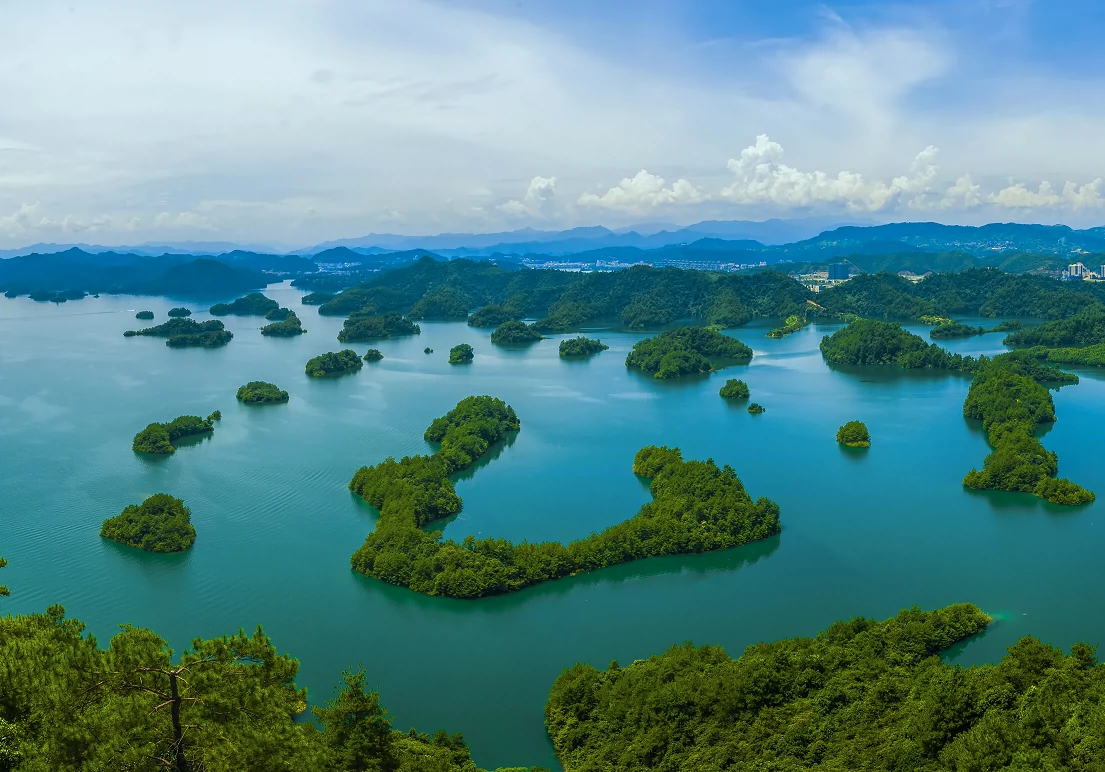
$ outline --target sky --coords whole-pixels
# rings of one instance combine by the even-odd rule
[[[1105,17],[1095,0],[972,0],[824,3],[795,0],[330,0],[96,0],[0,0],[0,248],[39,242],[117,244],[220,240],[291,247],[372,233],[490,232],[528,227],[545,230],[600,224],[614,228],[720,220],[833,217],[852,222],[922,220],[970,224],[997,221],[1063,223],[1077,227],[1105,225],[1105,58],[1101,54]]]

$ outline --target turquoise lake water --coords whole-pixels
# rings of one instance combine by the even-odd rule
[[[58,602],[104,641],[123,623],[149,626],[180,650],[193,639],[263,625],[280,650],[297,656],[313,702],[327,699],[345,666],[363,664],[400,729],[463,731],[480,766],[556,764],[542,721],[547,691],[564,666],[641,659],[682,641],[721,644],[734,656],[750,643],[818,632],[835,620],[860,615],[883,619],[912,604],[928,608],[969,600],[998,618],[989,631],[954,652],[960,664],[994,661],[1018,638],[1029,633],[1065,648],[1080,640],[1105,645],[1105,503],[1063,509],[1026,495],[967,492],[960,481],[988,452],[981,428],[961,415],[969,380],[958,374],[829,369],[818,351],[819,340],[837,326],[819,325],[778,341],[765,337],[767,321],[730,332],[755,349],[753,362],[704,377],[662,383],[625,369],[625,354],[646,333],[598,332],[611,349],[584,363],[559,360],[556,337],[524,350],[497,350],[483,331],[458,323],[423,323],[421,336],[374,343],[386,359],[334,380],[308,380],[302,368],[311,355],[343,348],[334,338],[342,322],[299,304],[301,292],[283,284],[265,293],[297,311],[309,333],[291,340],[262,338],[260,317],[224,317],[236,338],[218,350],[173,350],[158,338],[123,338],[138,309],[154,310],[159,324],[178,299],[105,296],[58,305],[0,297],[0,553],[11,562],[1,578],[13,591],[0,610],[26,614]],[[781,505],[782,535],[765,542],[709,555],[654,559],[554,582],[504,597],[470,601],[426,597],[354,574],[348,560],[374,526],[375,513],[345,488],[355,469],[387,457],[429,451],[421,435],[431,421],[470,394],[492,394],[513,405],[523,425],[516,438],[456,484],[465,506],[445,534],[566,541],[623,521],[649,499],[648,489],[630,472],[634,453],[647,443],[678,445],[686,458],[711,458],[734,467],[753,497],[767,496]],[[1061,473],[1105,496],[1105,372],[1076,368],[1083,381],[1055,393],[1058,421],[1042,441],[1059,455]],[[198,535],[194,549],[178,557],[146,554],[99,539],[100,522],[157,491],[179,496],[190,507]],[[131,437],[149,423],[219,409],[224,417],[211,438],[183,444],[172,457],[150,459],[131,452]],[[249,380],[270,380],[291,393],[288,405],[244,407],[233,396]],[[743,378],[767,412],[757,417],[717,396],[718,387],[731,377]],[[865,420],[874,438],[870,452],[843,451],[833,439],[839,424]],[[962,353],[1001,352],[1000,333],[950,343]],[[470,366],[447,365],[448,348],[463,341],[475,346],[476,359]]]

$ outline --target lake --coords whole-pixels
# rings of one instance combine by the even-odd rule
[[[265,293],[297,311],[309,333],[294,339],[264,338],[261,317],[224,317],[236,338],[224,349],[170,349],[159,338],[123,338],[123,331],[161,322],[179,299],[105,296],[57,305],[0,297],[0,553],[11,562],[1,578],[13,591],[0,610],[29,614],[59,602],[104,643],[124,622],[153,628],[179,650],[192,641],[262,624],[279,649],[301,659],[300,678],[315,703],[328,699],[344,667],[363,664],[399,729],[463,731],[480,766],[556,764],[543,724],[544,698],[560,670],[580,660],[603,668],[614,658],[625,664],[683,642],[721,644],[734,656],[753,643],[816,633],[834,621],[859,615],[886,619],[902,608],[973,601],[997,619],[985,634],[952,652],[960,664],[996,661],[1016,639],[1030,634],[1066,648],[1076,641],[1105,644],[1105,503],[1065,509],[1023,494],[968,492],[960,481],[988,452],[981,428],[961,415],[970,380],[956,373],[901,373],[889,368],[830,370],[817,345],[836,325],[815,325],[782,340],[767,339],[768,321],[729,331],[755,350],[753,362],[706,376],[661,382],[624,368],[625,354],[646,333],[598,332],[611,349],[583,363],[559,360],[556,336],[524,350],[495,348],[487,331],[456,323],[422,322],[422,335],[352,347],[381,349],[385,358],[354,375],[324,381],[306,378],[303,364],[315,354],[346,348],[335,340],[343,319],[318,316],[293,287],[277,284]],[[766,496],[781,506],[782,534],[765,542],[708,555],[653,559],[554,582],[503,597],[472,601],[427,597],[352,573],[348,560],[374,526],[375,513],[345,487],[357,467],[430,449],[421,436],[430,422],[473,393],[502,397],[518,411],[522,430],[456,484],[465,508],[445,529],[446,535],[569,541],[626,519],[649,499],[648,488],[631,471],[633,456],[645,444],[679,445],[685,458],[708,458],[733,467],[753,497]],[[1042,441],[1059,456],[1061,474],[1105,495],[1105,373],[1075,368],[1083,380],[1056,393],[1057,422]],[[99,539],[100,522],[157,491],[183,498],[192,511],[197,543],[184,555],[151,555]],[[224,414],[212,438],[181,443],[173,457],[147,458],[130,451],[131,437],[148,423],[219,410]],[[271,380],[292,395],[287,405],[246,407],[235,401],[236,388],[250,380]],[[727,378],[743,378],[767,412],[754,416],[716,394]],[[852,418],[868,423],[874,443],[867,452],[841,449],[834,440],[837,427]],[[946,343],[960,353],[998,353],[1002,334]],[[448,348],[463,341],[476,348],[473,364],[448,366]],[[139,308],[157,313],[153,323],[133,319]]]

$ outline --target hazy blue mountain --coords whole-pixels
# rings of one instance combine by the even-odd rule
[[[71,244],[39,243],[15,249],[0,250],[0,258],[5,258],[35,254],[49,254],[62,252],[72,249],[78,249],[89,254],[99,254],[108,252],[149,256],[158,256],[169,254],[215,256],[235,251],[246,251],[265,254],[284,254],[286,249],[275,248],[271,245],[247,244],[232,242],[207,242],[185,241],[183,242],[165,242],[130,245],[109,246],[80,243]]]

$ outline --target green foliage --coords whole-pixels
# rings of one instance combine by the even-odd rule
[[[514,591],[530,585],[637,559],[661,555],[695,553],[723,549],[772,536],[779,531],[778,506],[765,498],[753,502],[731,468],[719,469],[712,460],[684,462],[677,449],[646,447],[636,455],[634,472],[652,478],[653,501],[643,507],[634,518],[566,546],[555,542],[514,544],[504,539],[467,537],[462,543],[443,539],[440,530],[428,534],[420,528],[437,519],[458,513],[462,505],[447,475],[471,466],[494,442],[520,426],[512,408],[491,397],[469,397],[447,415],[434,421],[426,432],[426,440],[441,442],[441,449],[432,456],[405,457],[397,463],[392,457],[374,467],[362,467],[350,482],[350,488],[382,513],[376,529],[350,560],[356,571],[426,594],[473,598]]]
[[[1092,647],[1077,643],[1067,655],[1028,636],[1011,646],[999,663],[966,668],[942,662],[939,654],[985,629],[991,619],[971,604],[925,612],[913,607],[882,623],[861,618],[836,623],[814,638],[799,638],[751,645],[734,661],[719,647],[674,646],[664,654],[604,672],[580,663],[564,671],[552,688],[546,708],[546,725],[560,761],[571,772],[626,772],[632,770],[779,770],[943,772],[978,770],[1099,770],[1105,762],[1105,667],[1097,663]]]
[[[1053,503],[1071,505],[1085,504],[1094,500],[1094,494],[1065,479],[1058,478],[1057,455],[1045,449],[1033,433],[1037,425],[1054,422],[1056,418],[1052,396],[1040,382],[1077,383],[1076,376],[1038,364],[1032,350],[999,355],[990,360],[984,357],[972,383],[964,407],[965,417],[981,420],[993,451],[985,459],[982,471],[972,469],[962,481],[966,487],[1032,493]]]
[[[579,336],[575,338],[561,340],[559,347],[559,355],[564,358],[579,358],[591,356],[605,350],[609,349],[609,346],[603,344],[600,340],[587,338],[583,336]]]
[[[1023,322],[1016,319],[1012,319],[999,323],[990,329],[989,332],[1016,332],[1024,329],[1025,326]]]
[[[207,421],[218,421],[222,419],[222,415],[220,410],[215,410],[208,416]]]
[[[306,363],[305,370],[306,374],[312,377],[323,377],[340,375],[359,371],[363,366],[363,362],[360,356],[354,351],[350,349],[345,349],[339,352],[328,352],[312,358]]]
[[[138,311],[135,315],[135,318],[141,320],[152,320],[154,317],[154,312],[147,310]]]
[[[1049,362],[1060,364],[1082,365],[1100,367],[1105,367],[1105,342],[1100,344],[1083,347],[1072,347],[1053,349],[1042,349],[1040,355]]]
[[[166,345],[173,347],[188,347],[192,346],[215,347],[226,345],[233,337],[233,333],[226,331],[223,323],[218,320],[199,322],[189,319],[175,318],[157,326],[123,333],[125,337],[142,336],[167,337]]]
[[[487,328],[494,328],[508,321],[517,321],[522,316],[513,309],[496,304],[489,304],[472,313],[468,318],[467,322],[469,326]]]
[[[459,344],[451,348],[448,362],[451,364],[467,364],[472,362],[474,357],[474,349],[468,344]]]
[[[276,385],[267,382],[253,381],[239,388],[236,396],[238,400],[246,404],[284,403],[289,401],[289,392],[279,389]]]
[[[408,315],[413,319],[467,319],[469,306],[458,291],[450,287],[440,287],[435,290],[426,294],[412,306]]]
[[[230,304],[222,303],[216,304],[208,310],[214,316],[231,315],[253,315],[264,316],[278,308],[280,304],[258,292],[253,292],[236,299]]]
[[[856,448],[866,448],[871,446],[871,440],[869,432],[865,424],[859,421],[854,420],[848,422],[839,428],[836,437],[837,442],[846,446]]]
[[[261,330],[262,335],[282,337],[291,337],[305,333],[301,321],[295,313],[287,309],[277,309],[288,313],[283,314],[279,314],[280,320],[276,321],[264,326]]]
[[[269,311],[269,312],[265,314],[265,319],[269,321],[282,321],[295,313],[291,310],[284,307],[279,307]]]
[[[348,670],[343,673],[344,684],[325,706],[313,708],[313,713],[323,725],[322,742],[326,751],[326,768],[346,772],[395,772],[400,769],[389,715],[380,705],[378,692],[366,690],[367,676],[362,668],[356,671]]]
[[[684,327],[660,333],[657,337],[643,339],[636,343],[626,359],[626,366],[640,369],[656,378],[670,378],[698,372],[710,372],[715,367],[709,358],[722,359],[751,360],[753,354],[752,350],[736,339],[709,328],[695,327]]]
[[[10,591],[8,587],[4,585],[0,585],[0,597],[5,597],[10,596]],[[0,568],[3,568],[7,566],[7,560],[0,556]],[[0,755],[0,760],[4,759]]]
[[[758,403],[752,402],[747,406],[747,411],[752,414],[760,414],[764,413],[766,409]]]
[[[491,335],[490,339],[493,344],[500,345],[527,345],[542,340],[543,336],[532,326],[520,321],[512,320],[504,322],[497,327]]]
[[[433,349],[425,346],[424,350],[424,354],[431,354],[433,353]]]
[[[318,291],[304,295],[301,299],[301,304],[306,305],[317,305],[321,306],[329,301],[334,297],[334,293]]]
[[[175,318],[188,317],[192,314],[191,310],[185,307],[174,307],[167,312],[167,316],[171,318]]]
[[[751,396],[748,386],[742,380],[734,379],[729,379],[719,391],[719,395],[724,398],[737,400],[742,399],[747,399]]]
[[[347,318],[337,337],[340,342],[366,341],[408,335],[415,335],[420,334],[420,327],[394,311],[383,314],[375,314],[363,316],[354,315]]]
[[[369,362],[376,362],[381,360],[385,357],[379,350],[374,348],[372,349],[368,349],[363,358],[364,361]]]
[[[712,300],[705,315],[705,320],[708,325],[728,328],[740,326],[748,322],[752,317],[752,312],[741,300],[738,294],[732,288],[724,287],[717,291]]]
[[[1085,346],[1105,344],[1105,305],[1097,304],[1085,308],[1074,315],[1029,329],[1013,332],[1005,338],[1004,343],[1008,345],[1035,346],[1040,345],[1052,347],[1067,346]]]
[[[826,361],[834,365],[897,365],[906,369],[935,369],[972,370],[976,365],[974,358],[950,353],[935,344],[928,344],[921,338],[903,329],[899,324],[867,319],[859,319],[823,339],[819,346]]]
[[[180,416],[167,423],[152,423],[135,435],[132,444],[132,451],[159,454],[172,454],[175,450],[172,443],[183,437],[207,433],[213,431],[213,421],[212,416],[205,420],[197,416]]]
[[[805,313],[799,315],[795,314],[787,317],[784,321],[783,325],[768,332],[766,337],[775,338],[781,338],[799,331],[809,324]]]
[[[196,534],[190,520],[190,511],[181,500],[165,494],[153,494],[140,505],[128,505],[120,515],[104,520],[100,536],[126,545],[153,552],[182,552],[194,543]]]
[[[929,336],[934,339],[948,339],[969,337],[986,334],[989,331],[985,328],[980,326],[976,327],[953,321],[949,321],[938,324],[930,331]]]

